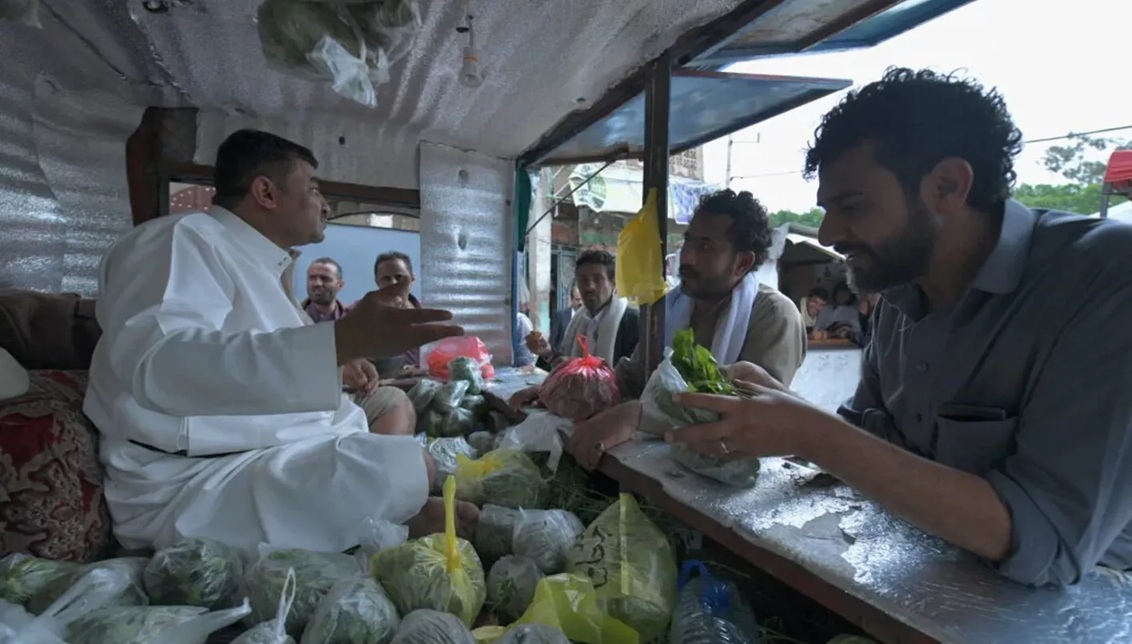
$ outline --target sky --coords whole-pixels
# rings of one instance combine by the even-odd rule
[[[878,79],[889,65],[962,72],[1000,90],[1025,140],[1037,139],[1132,124],[1132,90],[1128,89],[1127,62],[1132,55],[1132,0],[1074,0],[1068,3],[1015,0],[978,0],[871,49],[751,61],[731,67],[728,72],[809,76],[852,80],[856,86]],[[816,186],[801,177],[805,148],[822,116],[845,95],[840,92],[734,134],[731,156],[732,188],[752,191],[771,212],[779,210],[807,211],[814,206]],[[1019,183],[1065,183],[1061,178],[1048,172],[1040,162],[1045,149],[1061,142],[1027,144],[1016,163]],[[705,181],[723,186],[726,180],[727,138],[706,144],[704,157]],[[1104,135],[1132,139],[1132,129]]]

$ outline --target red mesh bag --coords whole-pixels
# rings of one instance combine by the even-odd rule
[[[559,417],[576,420],[585,420],[620,403],[620,394],[614,370],[601,358],[590,355],[585,338],[579,335],[578,341],[583,351],[583,356],[571,359],[550,374],[539,389],[539,399],[549,412]]]
[[[492,357],[486,346],[481,339],[475,336],[463,336],[465,337],[448,338],[439,342],[427,357],[427,365],[429,374],[435,378],[446,380],[450,377],[449,364],[454,360],[461,357],[471,358],[480,366],[483,377],[488,380],[495,378],[495,372],[491,363]]]

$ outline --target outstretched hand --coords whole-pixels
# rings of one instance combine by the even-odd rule
[[[335,338],[338,363],[345,364],[356,358],[372,358],[392,356],[449,337],[464,335],[462,326],[437,323],[452,320],[452,312],[436,309],[403,308],[401,304],[408,296],[409,284],[405,282],[391,285],[385,288],[367,293],[355,306],[349,314],[335,322]]]

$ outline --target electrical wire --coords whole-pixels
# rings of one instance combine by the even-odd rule
[[[1088,136],[1132,129],[1132,124],[1128,125],[1098,129],[1084,132],[1071,132],[1064,135],[1041,138],[1035,139],[1025,140],[1021,143],[1025,145],[1063,140],[1083,136]],[[741,179],[754,179],[801,174],[803,170],[793,170],[770,173],[754,175],[744,175],[731,177],[732,182]]]

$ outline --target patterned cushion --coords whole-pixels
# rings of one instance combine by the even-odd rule
[[[97,431],[82,413],[82,402],[87,380],[86,371],[33,371],[30,375],[30,388],[27,394],[0,403],[0,556],[15,552],[24,552],[41,557],[60,560],[86,561],[103,556],[111,543],[110,522],[103,496],[103,475],[97,452]]]

